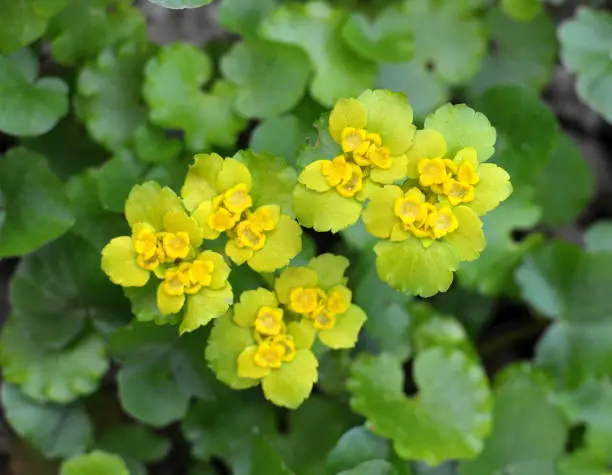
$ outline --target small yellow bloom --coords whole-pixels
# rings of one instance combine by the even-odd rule
[[[333,289],[328,293],[325,308],[326,311],[333,314],[341,314],[345,313],[348,309],[351,303],[350,299],[347,299],[345,294],[343,294],[339,289]]]
[[[260,207],[254,212],[248,214],[248,220],[251,224],[252,228],[257,230],[261,232],[264,231],[272,231],[275,227],[275,218],[269,208],[264,207]]]
[[[313,313],[313,325],[315,329],[320,330],[330,330],[335,326],[336,322],[336,315],[327,311],[325,307],[321,306]]]
[[[458,228],[458,221],[452,211],[449,207],[443,207],[430,214],[427,219],[427,223],[431,229],[436,239],[438,239],[454,231]]]
[[[480,180],[480,179],[473,165],[468,161],[463,161],[459,167],[457,173],[457,177],[459,181],[466,184],[473,185],[477,184]]]
[[[443,192],[448,198],[451,205],[455,206],[461,203],[473,201],[475,196],[474,192],[474,188],[471,184],[453,179],[449,179],[442,185]]]
[[[383,169],[389,169],[393,166],[393,161],[387,148],[379,146],[372,144],[368,152],[368,156],[372,164],[377,167]]]
[[[366,138],[367,132],[363,129],[357,129],[353,127],[345,127],[341,133],[341,144],[343,152],[346,153],[353,152],[363,148],[363,146],[366,142]],[[367,145],[366,148],[367,151]]]
[[[430,186],[436,184],[443,184],[448,178],[445,160],[441,158],[431,158],[433,159],[424,158],[419,161],[418,165],[419,181],[422,186]]]
[[[350,179],[351,175],[351,165],[346,160],[344,156],[340,155],[330,161],[325,161],[321,167],[321,172],[326,178],[327,183],[331,186],[336,186]]]
[[[404,224],[408,225],[424,221],[427,215],[427,208],[424,195],[417,189],[413,188],[406,193],[403,197],[396,200],[394,204],[394,213]]]
[[[156,236],[151,227],[146,227],[138,232],[134,237],[133,235],[134,250],[139,254],[144,256],[144,258],[150,258],[156,255],[158,241]]]
[[[259,334],[267,336],[274,336],[279,334],[283,329],[283,309],[266,306],[262,306],[259,310],[255,322],[255,329]]]
[[[163,233],[162,241],[165,254],[171,259],[183,259],[189,254],[190,248],[190,244],[189,233],[180,231],[175,233]]]
[[[362,190],[363,186],[363,173],[361,169],[358,165],[351,164],[350,169],[350,174],[348,178],[336,187],[337,191],[341,196],[349,198],[355,196],[358,192]]]
[[[266,236],[248,219],[241,222],[236,226],[235,233],[235,242],[238,247],[243,248],[244,247],[255,250],[259,250],[264,247],[266,240]]]
[[[253,202],[251,197],[249,194],[249,190],[246,184],[242,183],[226,191],[223,195],[223,204],[227,210],[234,214],[240,214],[252,206]]]
[[[172,296],[178,296],[183,295],[185,286],[189,284],[188,280],[185,274],[177,268],[169,269],[165,272],[164,277],[163,289],[166,294]]]
[[[279,368],[285,355],[285,347],[271,339],[269,339],[261,342],[258,346],[253,358],[256,365],[265,368]]]
[[[215,211],[208,217],[207,222],[208,226],[213,230],[217,232],[223,232],[232,229],[236,223],[236,216],[231,213],[231,212],[224,208],[219,208]]]
[[[314,311],[319,304],[322,296],[322,291],[316,288],[311,288],[297,287],[290,291],[289,300],[289,309],[294,312],[300,314],[308,314]]]

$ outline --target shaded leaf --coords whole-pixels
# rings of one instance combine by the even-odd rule
[[[42,156],[31,152],[23,148],[13,148],[0,161],[0,190],[2,198],[0,205],[0,257],[15,256],[30,253],[46,243],[64,234],[74,223],[74,217],[70,209],[70,202],[64,191],[62,184],[50,170],[46,159]]]
[[[18,1],[8,0],[2,0],[0,3],[0,11],[2,11],[2,16],[0,16],[0,54],[9,53],[13,52],[29,44],[39,38],[43,33],[47,27],[49,19],[59,12],[65,5],[65,0],[22,0]]]

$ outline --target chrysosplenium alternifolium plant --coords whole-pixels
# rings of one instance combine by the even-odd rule
[[[161,314],[178,316],[181,333],[192,331],[216,319],[206,350],[206,358],[219,379],[237,390],[260,384],[267,399],[278,405],[295,409],[308,397],[317,378],[318,355],[323,348],[344,349],[353,347],[367,315],[353,303],[344,273],[350,262],[344,257],[327,253],[314,258],[305,266],[288,266],[302,249],[302,227],[337,233],[363,220],[367,232],[380,239],[375,246],[378,273],[389,285],[406,293],[427,297],[448,289],[460,262],[476,260],[486,245],[480,218],[508,197],[512,190],[508,173],[496,165],[484,163],[493,153],[496,134],[486,117],[464,105],[444,105],[428,117],[422,130],[415,129],[411,108],[404,95],[383,90],[367,90],[357,98],[342,99],[319,123],[319,142],[306,154],[314,159],[302,169],[293,196],[293,210],[297,221],[274,202],[257,203],[254,197],[258,184],[241,158],[223,158],[215,154],[197,154],[179,195],[151,181],[134,187],[127,200],[125,210],[132,236],[114,237],[102,251],[102,268],[114,283],[127,287],[142,287],[151,279],[157,279],[157,306]],[[250,289],[235,297],[228,280],[232,265],[247,263],[256,272],[269,273],[270,288]]]

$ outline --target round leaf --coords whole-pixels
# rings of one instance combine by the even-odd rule
[[[69,200],[65,194],[62,184],[50,170],[45,158],[22,148],[17,148],[9,151],[0,161],[0,191],[2,199],[0,203],[0,257],[15,256],[29,253],[66,232],[74,223]]]
[[[59,475],[130,475],[129,471],[124,462],[120,457],[101,451],[95,451],[88,454],[79,456],[64,462],[60,468]]]

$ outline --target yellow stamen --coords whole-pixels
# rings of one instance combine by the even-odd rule
[[[388,149],[384,147],[380,147],[373,144],[368,151],[368,155],[372,164],[377,167],[383,169],[388,169],[392,167],[393,163],[390,153]]]
[[[271,339],[261,341],[254,356],[254,361],[256,365],[263,367],[277,368],[281,366],[282,360],[285,355],[285,347],[275,342]]]
[[[406,193],[404,197],[395,201],[394,206],[394,214],[405,224],[412,224],[416,221],[423,221],[427,215],[427,207],[423,196],[418,189],[413,188]]]
[[[350,164],[350,169],[351,173],[348,179],[344,181],[335,188],[341,196],[346,197],[352,197],[363,189],[363,173],[360,167],[354,164]]]
[[[167,270],[164,275],[164,286],[163,288],[166,294],[173,296],[178,296],[184,293],[185,286],[189,284],[189,283],[184,273],[179,270],[175,268]]]
[[[169,259],[184,259],[189,253],[190,248],[189,243],[190,245],[189,235],[185,232],[179,232],[175,233],[165,233],[162,238],[163,244],[163,248]]]
[[[316,329],[321,330],[328,330],[334,327],[336,322],[336,317],[333,313],[329,313],[324,307],[320,307],[313,315],[313,325]]]
[[[252,199],[248,192],[248,187],[244,184],[239,184],[224,193],[223,198],[223,204],[231,213],[240,214],[253,205]]]
[[[451,205],[455,206],[463,202],[469,202],[474,200],[474,187],[469,184],[452,179],[450,179],[443,184],[443,189],[444,193],[448,198]]]
[[[248,216],[248,219],[251,224],[252,228],[260,232],[265,231],[270,231],[274,229],[275,225],[274,220],[270,212],[267,208],[261,207],[263,208],[259,208]]]
[[[345,313],[348,309],[350,305],[350,301],[345,300],[341,292],[337,290],[333,290],[328,294],[325,308],[328,314],[336,314],[336,315]]]
[[[255,228],[251,222],[247,219],[238,224],[235,229],[236,234],[235,241],[239,247],[246,247],[255,250],[263,249],[266,240],[266,236]]]
[[[435,158],[431,159],[421,159],[418,164],[418,171],[420,175],[419,179],[421,186],[430,186],[434,184],[441,184],[448,179],[448,175],[445,162],[442,158]]]
[[[307,314],[315,310],[319,304],[320,297],[322,292],[314,288],[307,289],[302,287],[296,287],[290,293],[289,309],[294,312],[300,314]]]
[[[449,207],[444,207],[431,214],[428,218],[428,223],[432,230],[434,237],[438,239],[454,231],[458,228],[458,221],[457,219]]]
[[[264,306],[259,309],[255,322],[255,330],[262,335],[273,336],[279,334],[283,328],[283,310],[279,308],[276,308]]]
[[[208,226],[213,230],[219,232],[223,232],[232,229],[236,223],[238,217],[234,215],[231,212],[224,208],[219,208],[209,216],[207,222]]]
[[[325,161],[322,165],[321,171],[326,178],[327,183],[331,186],[336,186],[349,178],[351,174],[351,164],[348,163],[343,155],[340,155],[330,161]]]
[[[479,177],[476,171],[470,162],[465,161],[460,164],[457,174],[457,177],[460,182],[466,184],[471,185],[476,185],[479,181]]]
[[[295,356],[295,345],[293,339],[290,335],[282,334],[273,338],[273,344],[277,345],[283,348],[283,356],[282,358],[283,362],[289,362],[293,360]]]
[[[355,152],[366,140],[367,131],[361,129],[356,129],[352,127],[345,127],[343,130],[341,135],[342,139],[342,149],[344,153]]]

